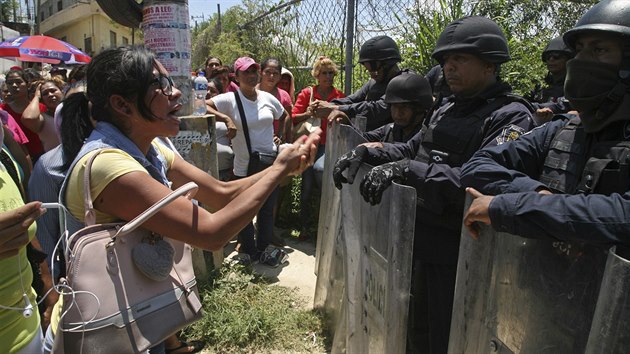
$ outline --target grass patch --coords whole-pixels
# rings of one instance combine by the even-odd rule
[[[236,265],[224,265],[221,269],[214,271],[208,283],[200,285],[199,289],[205,313],[203,318],[185,330],[185,337],[205,340],[207,344],[206,350],[222,353],[264,353],[279,352],[302,353],[325,353],[324,319],[319,312],[304,309],[301,301],[294,290],[288,288],[270,284],[260,276],[253,274],[251,269]]]

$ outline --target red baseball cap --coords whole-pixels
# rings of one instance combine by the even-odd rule
[[[235,61],[234,66],[234,71],[244,71],[248,70],[253,64],[257,69],[261,69],[259,64],[255,62],[255,60],[249,57],[240,57]]]

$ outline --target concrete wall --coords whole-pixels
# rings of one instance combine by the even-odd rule
[[[123,38],[127,38],[127,44],[142,44],[142,39],[138,30],[135,31],[135,42],[132,37],[132,29],[118,25],[107,16],[94,0],[90,4],[80,3],[72,4],[55,13],[44,19],[40,24],[40,32],[49,36],[61,39],[85,51],[86,51],[85,38],[92,38],[92,48],[91,55],[97,54],[104,49],[111,47],[112,45],[119,46],[124,44]],[[116,43],[112,44],[110,38],[110,31],[116,33]]]

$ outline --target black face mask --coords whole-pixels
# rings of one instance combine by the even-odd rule
[[[577,59],[573,59],[567,62],[567,73],[564,88],[565,96],[576,110],[580,113],[580,117],[587,133],[595,132],[600,130],[609,123],[608,117],[614,112],[621,102],[628,87],[619,79],[619,67],[605,63]]]

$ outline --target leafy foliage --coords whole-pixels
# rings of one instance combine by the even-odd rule
[[[491,17],[503,28],[507,38],[513,60],[503,65],[502,72],[504,80],[510,83],[518,93],[525,94],[541,81],[546,72],[539,56],[548,41],[572,27],[580,15],[598,0],[418,0],[407,6],[400,4],[392,9],[405,9],[401,11],[391,11],[387,16],[395,17],[397,25],[381,32],[396,38],[400,46],[403,59],[401,67],[410,68],[420,73],[425,73],[436,64],[431,55],[437,39],[442,30],[449,22],[466,15],[481,15]],[[193,31],[193,67],[199,67],[210,53],[230,63],[239,56],[249,55],[259,60],[274,56],[294,68],[293,72],[297,90],[314,82],[308,69],[318,55],[327,55],[338,63],[344,63],[345,53],[344,13],[346,1],[285,0],[278,2],[271,0],[244,0],[242,5],[230,8],[222,17],[221,31],[217,30],[217,15]],[[357,2],[357,8],[369,7],[372,11],[367,18],[360,18],[374,28],[379,28],[378,6],[394,6],[390,0]],[[358,65],[353,68],[354,90],[367,78],[363,68]],[[335,87],[343,87],[343,74],[336,77]],[[355,52],[361,43],[354,43]]]
[[[426,11],[420,7],[411,8],[406,16],[409,22],[403,23],[402,17],[397,17],[403,26],[400,35],[401,39],[399,45],[403,59],[401,67],[413,69],[419,73],[427,73],[436,63],[431,56],[433,50],[436,42],[443,28],[449,23],[463,16],[463,12],[462,7],[464,0],[456,0],[452,1],[440,0],[435,8]]]
[[[592,0],[574,1],[524,0],[484,0],[480,1],[460,0],[436,0],[433,7],[426,4],[417,6],[408,12],[406,26],[400,26],[404,29],[399,35],[404,60],[402,66],[412,68],[421,73],[426,73],[435,63],[430,56],[436,41],[443,28],[451,21],[467,15],[482,15],[493,19],[502,27],[507,37],[512,60],[502,66],[502,78],[511,84],[517,93],[526,94],[543,80],[546,70],[541,60],[541,53],[549,40],[572,27],[581,14],[598,1]]]
[[[20,7],[17,0],[4,0],[0,2],[0,21],[13,22],[17,22],[17,19],[15,18],[16,14]]]
[[[513,86],[516,92],[524,95],[537,85],[542,83],[546,70],[541,60],[541,53],[549,41],[572,27],[581,15],[597,1],[591,0],[577,2],[565,1],[533,0],[488,0],[478,2],[472,10],[474,14],[482,15],[494,19],[503,29],[508,41],[512,60],[503,66],[503,78]]]

